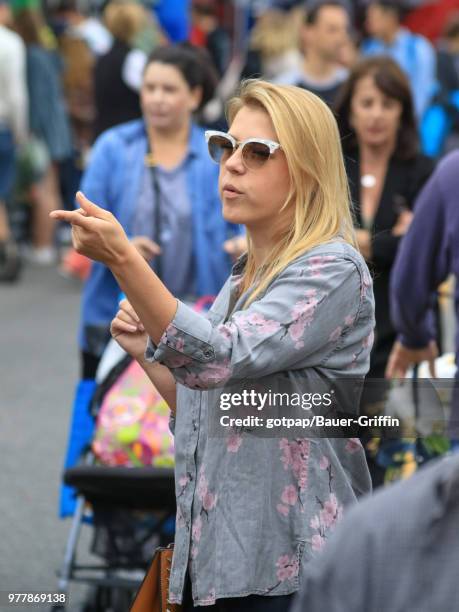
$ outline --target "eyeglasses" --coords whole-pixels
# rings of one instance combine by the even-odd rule
[[[224,163],[231,157],[238,147],[241,147],[242,160],[246,168],[254,170],[258,169],[264,165],[275,151],[282,148],[280,144],[271,140],[252,138],[239,142],[232,135],[218,131],[206,131],[205,136],[208,146],[210,157],[218,164]]]

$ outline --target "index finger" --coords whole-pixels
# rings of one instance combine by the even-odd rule
[[[87,217],[84,211],[80,210],[71,211],[63,210],[56,210],[51,212],[49,216],[54,219],[64,221],[69,223],[75,225],[88,229],[91,227],[91,219]]]
[[[140,322],[140,320],[137,314],[134,309],[130,303],[127,299],[122,299],[119,304],[120,308],[129,314],[132,318],[138,322]]]

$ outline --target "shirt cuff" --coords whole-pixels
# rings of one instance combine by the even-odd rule
[[[400,343],[406,348],[415,350],[420,349],[427,347],[432,338],[431,336],[427,335],[419,335],[414,339],[403,334],[399,334],[397,338]]]
[[[177,311],[173,319],[164,332],[157,346],[148,338],[145,354],[145,360],[151,363],[158,362],[172,368],[181,366],[192,361],[203,363],[212,361],[215,357],[214,348],[210,342],[212,331],[212,326],[209,320],[177,299]]]

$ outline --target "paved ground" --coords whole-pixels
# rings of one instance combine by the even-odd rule
[[[19,283],[11,286],[0,284],[0,586],[0,590],[17,591],[52,591],[56,589],[56,571],[61,563],[69,526],[69,521],[60,521],[57,516],[59,487],[74,388],[78,375],[78,359],[76,347],[76,328],[78,316],[80,284],[60,277],[55,269],[28,267]],[[81,588],[74,588],[70,595],[72,605],[67,609],[76,611],[83,596]],[[83,550],[88,548],[88,532],[81,542]],[[17,610],[21,608],[0,606],[1,610]],[[36,607],[28,607],[24,610],[40,609]]]

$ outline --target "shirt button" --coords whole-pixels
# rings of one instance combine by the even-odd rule
[[[206,358],[208,358],[212,357],[212,351],[208,349],[203,352],[203,353]]]

